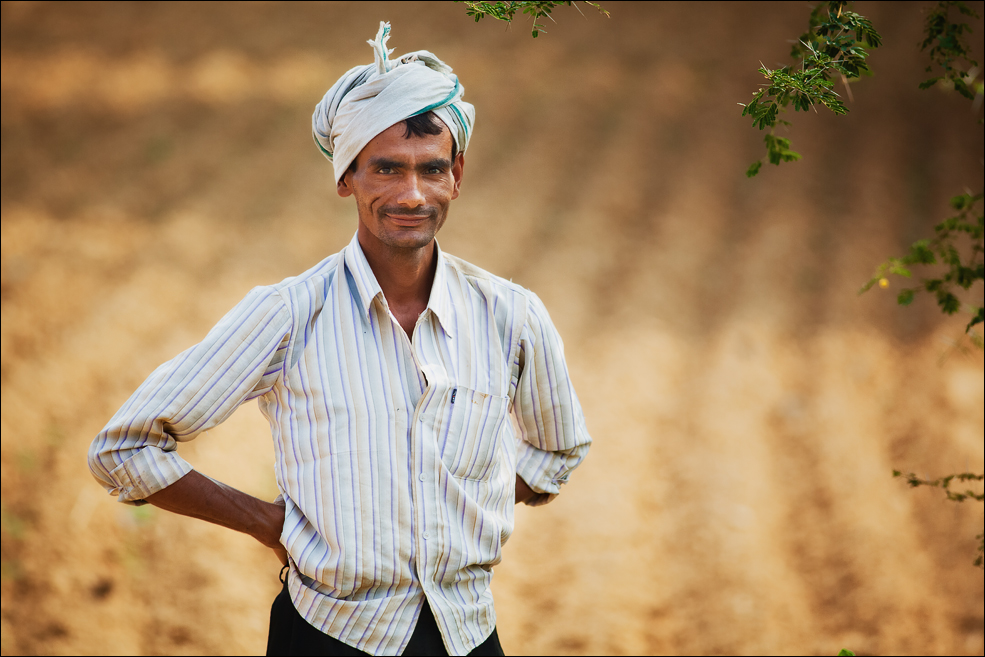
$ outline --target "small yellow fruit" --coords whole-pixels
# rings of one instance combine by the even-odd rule
[[[889,280],[886,278],[880,278],[879,282],[879,286],[882,288],[887,288],[889,285]]]

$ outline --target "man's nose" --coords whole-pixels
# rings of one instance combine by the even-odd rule
[[[415,208],[426,204],[426,199],[422,190],[422,182],[417,174],[409,174],[406,178],[403,186],[397,200],[398,204],[410,208]]]

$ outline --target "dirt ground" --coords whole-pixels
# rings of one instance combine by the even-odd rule
[[[516,529],[494,578],[500,634],[507,653],[576,655],[653,653],[834,654],[844,646],[868,654],[983,654],[983,573],[972,567],[982,505],[947,503],[937,491],[909,489],[889,474],[895,467],[931,476],[985,468],[983,357],[959,338],[966,318],[944,319],[927,298],[901,310],[892,289],[855,294],[880,261],[930,233],[952,195],[982,186],[982,130],[968,102],[937,89],[922,92],[921,4],[857,3],[886,39],[870,60],[877,76],[856,83],[848,117],[797,114],[790,135],[805,161],[744,176],[763,144],[738,107],[757,88],[759,64],[779,65],[807,22],[808,6],[795,3],[605,4],[612,17],[563,9],[535,41],[525,25],[473,24],[457,4],[86,4],[4,3],[2,9],[2,630],[2,654],[226,654],[262,652],[279,568],[273,555],[250,539],[200,522],[116,503],[91,479],[84,455],[93,436],[155,366],[194,343],[252,287],[299,273],[346,244],[355,229],[354,208],[334,194],[330,168],[311,142],[309,113],[331,83],[349,67],[369,61],[378,20],[392,20],[395,54],[428,48],[455,67],[478,114],[462,192],[440,237],[442,248],[537,291],[565,338],[567,357],[596,444],[560,498],[545,508],[519,508]],[[275,496],[269,429],[253,405],[180,450],[200,471],[259,496]]]

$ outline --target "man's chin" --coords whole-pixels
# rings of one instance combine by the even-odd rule
[[[435,235],[435,231],[427,229],[423,228],[389,231],[385,235],[383,241],[389,246],[393,248],[412,249],[418,249],[428,246],[433,240]]]

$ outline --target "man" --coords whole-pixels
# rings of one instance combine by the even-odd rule
[[[391,61],[386,45],[390,26],[383,23],[373,45],[376,63],[351,69],[328,92],[312,116],[315,141],[334,166],[338,194],[355,199],[360,223],[349,246],[297,277],[251,291],[200,343],[154,371],[94,441],[90,453],[90,469],[110,492],[126,503],[149,503],[250,534],[276,551],[287,571],[284,590],[272,606],[268,653],[326,654],[501,654],[490,588],[491,573],[513,528],[513,502],[548,503],[586,454],[590,440],[564,361],[562,342],[535,294],[441,252],[435,239],[460,188],[474,112],[452,70],[426,50]],[[177,445],[226,419],[242,403],[255,398],[272,426],[279,500],[269,504],[200,475],[174,451]]]

